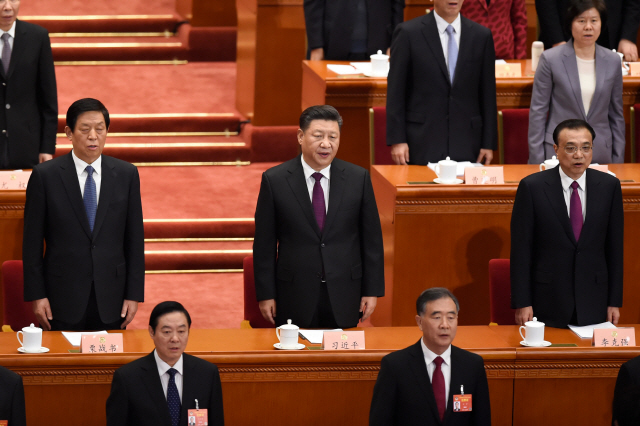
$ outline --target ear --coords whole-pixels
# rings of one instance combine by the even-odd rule
[[[415,318],[417,324],[420,330],[422,331],[422,317],[418,315],[416,315]]]
[[[72,131],[68,126],[65,126],[65,132],[67,137],[71,140],[73,132]]]
[[[302,141],[304,133],[302,129],[298,129],[297,132],[297,136],[298,142],[301,146],[302,145]]]
[[[155,334],[155,333],[152,327],[149,325],[148,329],[150,337],[153,339]]]
[[[557,156],[558,150],[559,148],[557,144],[555,144],[553,145],[554,149],[554,150],[556,154],[556,158]]]

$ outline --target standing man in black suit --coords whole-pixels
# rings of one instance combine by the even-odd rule
[[[387,144],[392,146],[391,155],[395,164],[412,164],[425,165],[429,162],[436,162],[449,157],[453,160],[490,163],[496,146],[497,128],[497,113],[495,71],[495,53],[492,35],[490,30],[459,15],[464,0],[434,0],[434,12],[400,24],[393,35],[387,95]]]
[[[380,50],[387,53],[391,44],[391,37],[396,26],[403,21],[404,8],[405,4],[404,0],[357,0],[353,1],[335,0],[304,0],[304,9],[308,46],[310,51],[309,60],[369,60],[369,56]]]
[[[9,426],[26,426],[26,416],[24,392],[23,384],[21,376],[1,366],[0,367],[0,421],[4,420],[7,421]]]
[[[39,26],[17,20],[21,0],[3,0],[1,4],[0,17],[0,79],[2,84],[0,90],[0,169],[8,169],[31,168],[37,164],[50,160],[55,152],[58,111],[56,81],[51,46],[47,30]]]
[[[638,61],[638,49],[636,43],[638,29],[640,25],[640,2],[636,0],[603,0],[607,12],[604,18],[602,31],[597,41],[598,44],[609,49],[617,49],[618,52],[623,53],[626,61]],[[546,50],[568,41],[572,35],[565,29],[570,26],[565,25],[565,19],[571,0],[536,0],[535,4],[540,28],[540,34],[539,38],[544,44]]]
[[[23,245],[24,287],[25,301],[33,301],[33,310],[44,330],[95,330],[125,328],[135,315],[138,303],[144,299],[144,237],[139,175],[136,167],[126,162],[102,155],[110,122],[108,112],[102,103],[95,99],[85,98],[72,103],[67,113],[65,131],[73,146],[73,152],[35,167],[29,181],[26,196]]]
[[[640,357],[636,357],[622,364],[618,374],[614,391],[613,404],[612,410],[613,414],[612,423],[613,426],[637,426],[640,422],[640,406],[638,402],[640,399]]]
[[[608,321],[618,324],[623,291],[623,207],[620,181],[609,174],[587,168],[591,162],[595,132],[584,120],[572,119],[561,122],[553,132],[554,148],[560,166],[527,176],[519,184],[513,208],[511,224],[511,308],[516,309],[516,323],[521,325],[535,316],[547,326],[565,328],[570,324],[583,326]]]
[[[193,409],[207,410],[207,424],[211,426],[224,426],[223,403],[220,377],[216,365],[193,356],[184,353],[188,341],[191,319],[186,309],[179,302],[168,301],[158,304],[152,311],[149,322],[149,332],[156,349],[151,353],[116,370],[113,377],[111,392],[106,404],[107,426],[184,426],[188,424],[188,410]]]
[[[488,383],[482,357],[452,345],[457,329],[459,306],[457,299],[448,289],[435,287],[425,290],[416,301],[417,310],[416,321],[423,335],[419,342],[402,350],[389,354],[382,359],[381,366],[374,389],[369,418],[369,426],[421,426],[430,425],[491,426],[490,404]],[[471,408],[467,411],[462,404],[456,404],[454,409],[454,399],[456,395],[471,395]]]
[[[342,119],[336,109],[327,105],[309,107],[301,114],[298,135],[302,155],[264,172],[255,215],[255,235],[253,249],[256,293],[263,317],[279,326],[289,319],[302,328],[348,328],[358,325],[359,311],[364,322],[375,309],[377,298],[384,296],[384,261],[380,220],[369,174],[365,169],[335,158],[340,142],[340,130]]]

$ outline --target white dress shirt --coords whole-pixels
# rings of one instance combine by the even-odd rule
[[[165,398],[167,397],[167,393],[170,376],[168,372],[169,368],[174,368],[178,372],[175,376],[175,383],[179,394],[180,400],[182,403],[183,379],[183,356],[181,355],[179,359],[173,367],[172,367],[162,360],[158,355],[156,350],[154,350],[154,358],[155,358],[162,386]]]
[[[565,174],[561,167],[558,165],[564,197],[567,208],[568,214],[570,218],[570,201],[573,190],[570,185],[575,181]],[[578,194],[580,198],[582,207],[583,223],[586,218],[586,204],[587,200],[586,187],[586,170],[578,180],[577,178],[578,186]]]
[[[312,174],[317,172],[307,164],[301,155],[301,160],[306,183],[311,201],[313,202],[313,188],[316,181]],[[323,190],[325,202],[325,210],[328,211],[329,199],[330,177],[330,170],[331,164],[325,168],[319,171],[324,177],[319,181]]]
[[[16,23],[15,20],[12,26],[9,30],[10,31],[5,31],[10,34],[9,40],[9,44],[13,53],[13,49],[15,36],[15,34]],[[1,57],[4,47],[4,43],[0,38],[0,57]],[[0,29],[0,37],[6,32]]]
[[[445,400],[448,405],[448,398],[450,389],[451,369],[451,345],[440,355],[438,355],[428,349],[423,340],[424,339],[420,339],[422,349],[430,381],[431,383],[436,366],[434,362],[435,358],[439,356],[445,361],[441,365],[441,370],[443,374],[445,386]]]
[[[74,151],[72,149],[72,156],[76,169],[78,176],[79,183],[82,196],[84,197],[84,190],[86,181],[88,174],[85,169],[89,164],[82,160],[76,156]],[[101,161],[102,157],[101,156],[90,165],[94,168],[93,177],[96,187],[96,207],[99,203],[99,199],[101,186]]]
[[[448,68],[448,45],[449,37],[446,32],[446,28],[450,25],[452,25],[454,29],[454,36],[459,52],[460,40],[461,28],[461,24],[460,13],[456,18],[451,24],[450,24],[437,14],[434,9],[433,13],[434,13],[438,31],[443,50],[445,61]]]
[[[596,76],[595,59],[587,60],[582,59],[576,56],[582,99],[584,109],[586,116],[588,114],[593,97],[596,87]]]

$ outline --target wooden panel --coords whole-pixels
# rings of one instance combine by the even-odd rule
[[[192,0],[192,17],[190,21],[191,25],[195,27],[216,26],[237,26],[236,11],[236,0]]]
[[[22,259],[22,239],[24,223],[24,212],[25,196],[26,192],[24,190],[6,191],[0,191],[0,265],[7,260],[18,260]],[[2,288],[0,288],[0,324],[3,324],[3,295]]]

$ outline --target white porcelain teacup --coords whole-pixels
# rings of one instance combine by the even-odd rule
[[[25,352],[37,352],[41,350],[42,344],[42,329],[38,327],[35,327],[33,323],[29,327],[25,327],[20,331],[17,332],[17,338]],[[22,334],[23,338],[21,341],[20,334]]]
[[[457,176],[457,162],[449,158],[451,157],[446,157],[446,159],[439,161],[435,168],[436,173],[438,177],[442,183],[455,183]]]
[[[556,167],[559,163],[559,159],[558,161],[555,155],[550,159],[545,160],[543,163],[540,163],[540,171]]]
[[[293,322],[289,319],[286,324],[276,328],[276,334],[280,343],[280,347],[283,349],[293,349],[297,348],[298,342],[298,337],[299,327],[290,323]]]
[[[389,69],[389,55],[383,54],[381,50],[378,50],[376,54],[370,55],[371,63],[371,76],[383,77],[387,76]]]
[[[544,332],[545,324],[541,322],[540,323],[535,316],[532,321],[525,322],[525,325],[520,327],[519,330],[520,334],[524,341],[526,345],[533,346],[539,346],[543,344],[544,338]],[[521,334],[523,329],[525,330],[525,335]]]

